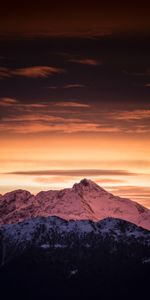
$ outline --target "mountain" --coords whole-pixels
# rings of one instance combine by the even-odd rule
[[[117,251],[118,244],[122,244],[127,245],[124,247],[130,247],[130,244],[137,244],[150,249],[150,231],[146,230],[124,220],[111,218],[104,219],[98,222],[95,222],[87,220],[81,220],[75,221],[73,220],[67,221],[55,216],[44,218],[46,217],[35,218],[22,222],[14,224],[8,224],[1,227],[0,234],[1,262],[2,266],[4,264],[29,248],[34,247],[39,247],[45,249],[70,248],[75,249],[79,244],[79,247],[88,248],[96,248],[103,245],[103,243],[107,241],[107,251]],[[133,255],[138,256],[138,249]]]
[[[133,223],[146,229],[150,229],[150,210],[135,202],[128,199],[118,197],[113,195],[102,188],[91,180],[83,179],[78,183],[74,184],[72,188],[65,189],[58,191],[59,190],[42,191],[35,196],[30,193],[30,192],[22,190],[18,190],[7,193],[0,197],[0,225],[15,223],[32,218],[41,217],[57,216],[66,220],[88,220],[97,221],[109,217],[122,219]]]
[[[109,299],[134,299],[138,297],[145,297],[149,287],[148,281],[150,268],[150,232],[131,223],[120,219],[109,218],[96,222],[88,220],[72,220],[68,221],[55,216],[51,217],[41,217],[35,218],[14,224],[3,225],[0,230],[0,271],[1,293],[5,295],[5,299],[13,298],[18,299],[87,299],[96,298],[104,300]]]

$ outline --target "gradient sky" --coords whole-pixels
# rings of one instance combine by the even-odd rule
[[[35,193],[41,190],[69,187],[75,182],[84,177],[92,179],[108,190],[118,195],[128,197],[150,207],[150,53],[150,20],[149,15],[150,9],[145,2],[127,2],[123,5],[116,1],[108,1],[98,5],[94,0],[90,5],[83,1],[68,4],[67,0],[60,4],[36,4],[32,2],[5,1],[1,6],[0,15],[0,194],[14,189],[23,188]]]

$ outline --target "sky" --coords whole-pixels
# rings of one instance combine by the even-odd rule
[[[130,198],[150,208],[150,63],[150,8],[146,2],[127,1],[123,4],[116,1],[93,2],[77,1],[70,4],[66,1],[47,4],[43,1],[38,3],[31,2],[6,1],[1,4],[0,17],[0,195],[18,188],[30,190],[33,194],[43,190],[71,187],[75,183],[85,177],[93,180],[109,191],[117,195]]]

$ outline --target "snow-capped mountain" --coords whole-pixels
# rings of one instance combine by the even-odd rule
[[[53,249],[74,249],[78,246],[84,248],[103,248],[104,242],[107,242],[107,251],[118,251],[118,245],[122,244],[130,248],[131,245],[146,247],[146,249],[150,249],[150,232],[131,223],[120,219],[109,218],[96,222],[85,220],[79,220],[75,221],[73,220],[67,221],[57,217],[42,217],[38,218],[34,218],[20,223],[3,225],[0,231],[0,240],[1,264],[3,265],[11,260],[16,256],[18,256],[23,252],[31,248],[39,248],[51,251]],[[137,256],[137,252],[131,255]],[[141,254],[143,259],[143,253]]]
[[[145,296],[149,287],[148,281],[150,266],[150,232],[124,220],[109,218],[96,222],[85,220],[73,220],[67,221],[55,216],[51,217],[39,217],[24,221],[20,223],[3,225],[0,229],[0,272],[1,292],[5,294],[5,299],[19,299],[23,297],[34,299],[80,299],[82,294],[82,299],[96,299],[98,294],[103,299],[134,299],[135,295]],[[122,290],[125,294],[125,298],[122,297]]]
[[[137,225],[150,230],[150,210],[135,202],[128,199],[118,197],[113,195],[102,188],[91,180],[83,179],[78,183],[74,184],[72,188],[65,189],[58,191],[59,190],[42,191],[35,196],[24,190],[18,190],[7,193],[0,197],[0,225],[15,223],[32,218],[41,217],[57,216],[66,220],[89,220],[98,221],[108,217],[119,218],[133,223]]]

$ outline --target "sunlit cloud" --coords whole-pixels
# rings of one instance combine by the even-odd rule
[[[136,198],[141,200],[147,198],[147,199],[149,202],[149,207],[150,205],[150,187],[144,186],[129,186],[127,185],[123,186],[117,185],[119,186],[112,186],[108,188],[115,194],[119,195],[123,197],[128,197],[136,199]]]
[[[3,97],[5,98],[0,98],[0,106],[8,107],[9,106],[13,106],[13,105],[18,103],[19,102],[15,99],[7,97]]]
[[[117,179],[105,178],[101,178],[93,177],[92,180],[99,184],[105,184],[103,185],[108,184],[116,184],[123,183],[126,181],[124,180]]]
[[[130,110],[120,111],[119,113],[119,111],[112,113],[111,112],[112,117],[113,117],[118,120],[126,120],[124,121],[133,120],[137,120],[150,118],[150,109],[135,109],[137,110],[128,111]]]
[[[72,133],[82,132],[107,133],[115,133],[142,134],[150,132],[149,122],[150,116],[150,109],[146,109],[140,110],[141,109],[132,110],[108,112],[102,110],[97,106],[86,103],[75,101],[54,101],[50,102],[46,101],[45,102],[29,103],[22,102],[13,98],[5,97],[0,99],[0,105],[5,113],[1,116],[0,131],[16,133],[36,133],[40,132],[47,133],[53,132]],[[10,107],[9,112],[7,109],[8,105]]]
[[[61,74],[61,73],[65,72],[65,70],[60,68],[48,66],[30,66],[32,67],[19,68],[15,69],[7,68],[0,68],[0,76],[1,80],[3,78],[15,76],[19,76],[33,78],[45,78],[49,76],[57,74]]]
[[[138,133],[136,134],[149,133],[150,131],[150,127],[147,125],[137,125],[137,126],[131,129],[130,128],[125,131],[128,133]]]
[[[150,187],[144,186],[131,186],[125,185],[127,186],[123,186],[111,187],[119,193],[122,194],[127,194],[125,195],[130,194],[131,196],[131,194],[135,196],[140,196],[138,195],[144,196],[142,195],[147,196],[149,196],[150,198]]]
[[[47,184],[60,182],[61,183],[68,183],[68,181],[72,181],[72,176],[66,175],[61,176],[55,175],[57,176],[50,176],[44,177],[46,176],[41,177],[37,177],[35,180],[35,182]],[[106,178],[104,179],[96,177],[94,177],[90,176],[91,179],[98,184],[102,185],[111,184],[115,184],[124,183],[125,181],[123,180]],[[81,179],[81,175],[78,176],[76,175],[74,180],[77,181],[79,181]]]
[[[42,77],[40,78],[48,77],[50,75],[60,74],[60,73],[64,72],[64,70],[59,68],[47,66],[32,66],[34,67],[30,67],[18,69],[12,71],[12,74],[19,76],[21,76],[35,78]]]
[[[68,176],[70,175],[66,176],[53,176],[43,177],[39,177],[35,178],[35,182],[45,184],[49,184],[53,183],[55,184],[59,182],[62,183],[68,183],[68,180],[72,180],[72,176]]]
[[[52,115],[36,113],[35,114],[31,113],[33,114],[27,114],[15,116],[11,117],[12,118],[4,117],[3,116],[2,121],[9,122],[11,121],[15,125],[17,125],[15,122],[17,123],[17,121],[19,126],[21,122],[22,123],[25,125],[25,122],[31,121],[29,122],[43,121],[43,124],[41,124],[41,126],[44,125],[44,122],[46,125],[46,122],[53,123],[74,123],[72,122],[81,123],[82,121],[83,120],[76,118],[65,118],[57,116],[52,116]],[[31,124],[33,124],[32,122]],[[11,125],[13,126],[13,124]]]
[[[68,101],[66,102],[57,102],[53,104],[54,106],[63,107],[82,107],[85,108],[83,107],[87,108],[91,106],[88,104],[76,102]]]
[[[133,200],[138,202],[142,205],[147,206],[145,207],[150,208],[150,187],[146,186],[130,186],[126,185],[122,186],[118,184],[114,186],[109,186],[109,183],[106,187],[106,189],[115,195]]]
[[[39,133],[41,132],[46,133],[59,132],[66,133],[71,134],[69,133],[89,132],[99,132],[106,133],[110,132],[111,133],[118,132],[119,128],[106,127],[102,127],[101,128],[99,124],[91,123],[71,123],[69,119],[68,125],[64,123],[66,123],[64,120],[62,124],[56,124],[54,123],[55,117],[51,122],[50,124],[41,122],[43,123],[37,122],[34,118],[34,122],[30,123],[26,122],[26,123],[21,121],[19,124],[5,123],[0,124],[0,131],[4,133],[5,132],[9,132],[18,134]]]
[[[73,59],[70,59],[67,61],[80,64],[85,65],[93,66],[97,66],[102,64],[102,62],[98,60],[90,58],[75,59],[71,58]]]
[[[72,89],[85,88],[86,86],[86,85],[78,83],[70,83],[72,84],[67,84],[60,86],[49,86],[48,89],[56,90],[61,89]]]

